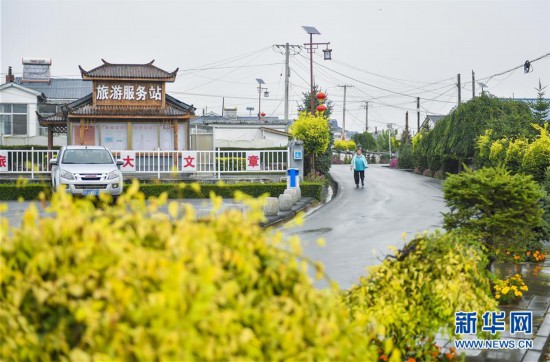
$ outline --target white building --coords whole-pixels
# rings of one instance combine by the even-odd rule
[[[15,145],[46,144],[47,138],[39,135],[39,129],[38,118],[36,114],[39,100],[42,96],[40,92],[24,87],[13,82],[0,85],[0,145]]]
[[[15,77],[10,66],[9,68],[5,84],[0,85],[0,145],[37,145],[46,146],[48,141],[47,136],[47,128],[40,126],[37,112],[43,115],[50,115],[61,111],[63,106],[92,93],[92,82],[75,79],[51,78],[49,68],[51,64],[51,59],[35,59],[23,58],[23,77]],[[59,146],[67,144],[67,138],[66,133],[59,134],[55,133],[53,139],[53,144]]]
[[[282,147],[287,147],[289,142],[290,135],[287,131],[288,126],[288,122],[277,117],[243,117],[237,116],[236,112],[226,113],[223,117],[213,112],[208,113],[208,114],[191,120],[191,141],[194,145],[194,135],[200,136],[210,135],[211,138],[210,145],[203,143],[202,148],[210,149],[217,148],[257,148],[255,149]],[[197,144],[202,143],[198,140]]]

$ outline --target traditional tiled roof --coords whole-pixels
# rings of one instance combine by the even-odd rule
[[[52,78],[49,83],[22,83],[22,78],[18,77],[14,80],[18,84],[41,93],[45,95],[48,103],[58,100],[62,100],[71,101],[79,99],[87,95],[92,93],[92,82],[80,79]]]
[[[131,106],[93,106],[92,95],[89,95],[68,105],[69,111],[69,117],[72,118],[79,116],[112,117],[122,116],[142,118],[182,117],[193,115],[195,108],[191,105],[182,102],[166,94],[166,107],[144,107],[146,108]]]
[[[166,95],[166,107],[146,107],[146,108],[131,106],[93,106],[92,93],[77,100],[67,104],[67,116],[70,118],[89,117],[106,118],[129,117],[156,119],[157,118],[187,118],[194,115],[195,108],[191,105],[186,104],[167,94]],[[41,114],[37,112],[39,122],[42,126],[58,124],[63,124],[68,120],[62,111],[51,115]]]
[[[37,112],[36,113],[38,117],[39,123],[42,126],[58,124],[66,124],[66,120],[67,120],[65,116],[62,112],[54,113],[56,114],[47,115],[39,114],[41,113]]]
[[[140,80],[157,80],[173,82],[174,81],[179,68],[170,73],[159,68],[153,65],[154,60],[146,64],[111,64],[102,59],[103,64],[89,71],[84,70],[80,65],[79,67],[83,79],[117,79]]]

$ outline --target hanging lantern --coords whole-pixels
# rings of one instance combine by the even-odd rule
[[[261,117],[265,117],[266,115],[263,111],[261,114]]]
[[[323,112],[328,108],[323,104],[321,104],[317,106],[316,109],[317,111],[322,113]]]
[[[316,98],[320,101],[322,101],[326,98],[326,94],[322,92],[318,92],[320,93],[317,93]]]

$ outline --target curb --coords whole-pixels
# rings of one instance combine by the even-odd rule
[[[312,198],[308,197],[305,197],[300,199],[297,203],[292,209],[291,211],[287,211],[276,216],[270,218],[265,222],[259,225],[264,228],[270,227],[277,226],[290,220],[296,216],[299,212],[306,211],[320,202]]]

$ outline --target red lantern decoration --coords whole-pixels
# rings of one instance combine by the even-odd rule
[[[261,114],[261,117],[265,117],[266,115],[263,111]]]
[[[324,100],[326,98],[326,94],[322,92],[318,92],[320,93],[317,93],[316,98],[320,101]]]
[[[319,112],[323,112],[328,108],[323,104],[321,104],[317,106],[316,109]]]

